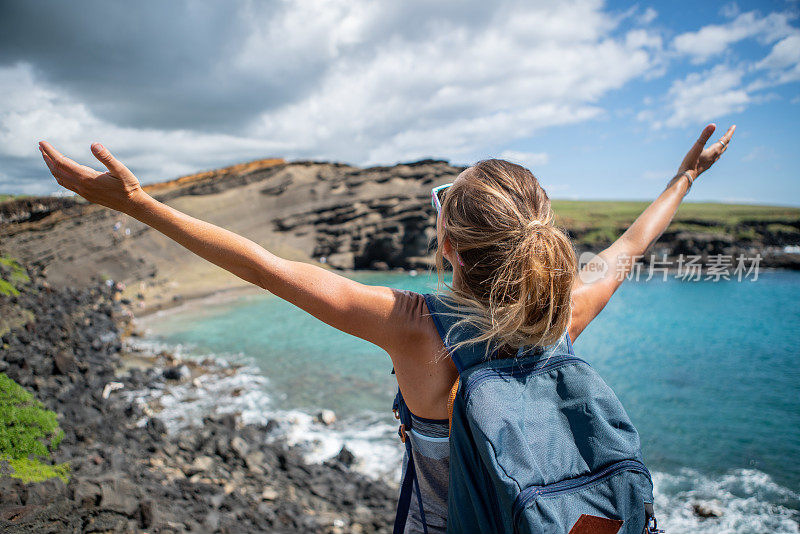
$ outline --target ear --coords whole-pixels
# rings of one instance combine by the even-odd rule
[[[454,259],[454,250],[450,240],[448,236],[445,236],[441,244],[442,250],[442,255],[453,265],[455,264]]]

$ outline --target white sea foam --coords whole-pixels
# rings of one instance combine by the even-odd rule
[[[259,373],[257,368],[250,365],[243,354],[220,357],[207,355],[200,358],[212,362],[207,368],[207,372],[181,383],[165,383],[153,388],[137,391],[123,391],[120,395],[142,406],[158,406],[156,414],[165,424],[171,433],[189,426],[200,424],[204,416],[214,413],[240,413],[244,423],[259,423],[267,420],[262,414],[263,408],[269,405],[269,397],[266,391],[268,379]],[[194,351],[191,346],[177,345],[168,345],[150,340],[130,340],[125,341],[131,349],[154,354],[167,350],[179,359],[198,359],[186,357]],[[231,364],[242,365],[237,370]],[[146,423],[146,418],[139,423]]]
[[[158,401],[162,408],[157,415],[173,430],[201,422],[203,416],[213,413],[240,413],[244,423],[277,423],[270,439],[282,439],[301,450],[308,462],[322,462],[336,456],[344,445],[355,455],[354,468],[366,475],[395,483],[399,481],[403,449],[399,442],[393,420],[383,414],[369,413],[340,419],[328,426],[319,422],[315,415],[297,410],[274,410],[268,391],[268,380],[242,355],[204,355],[199,358],[213,358],[212,371],[186,383],[174,385],[166,384],[160,389],[121,393],[141,402]],[[713,478],[690,468],[673,474],[654,472],[655,504],[660,527],[670,534],[697,533],[797,533],[800,516],[796,510],[800,502],[800,494],[776,483],[767,474],[757,470],[737,470]],[[193,353],[191,347],[158,344],[151,341],[137,341],[136,346],[156,352],[167,348],[180,357]],[[717,518],[700,518],[693,512],[696,503],[717,509],[722,515]],[[243,365],[235,374],[213,371],[215,366],[224,371],[232,360]]]
[[[354,418],[340,420],[328,427],[318,422],[316,417],[300,411],[274,412],[273,419],[278,422],[278,431],[274,436],[284,438],[288,444],[298,447],[304,454],[305,459],[310,462],[322,462],[337,455],[344,445],[355,457],[354,468],[368,476],[398,482],[400,475],[400,465],[403,450],[396,438],[396,427],[388,423],[378,414],[368,414]]]
[[[314,415],[298,410],[276,410],[267,391],[268,379],[242,354],[220,356],[211,354],[198,355],[194,347],[187,345],[169,345],[147,339],[129,340],[130,348],[155,354],[167,349],[179,359],[212,360],[207,372],[192,380],[176,384],[166,383],[157,388],[138,391],[120,392],[123,396],[142,405],[158,405],[156,416],[163,420],[169,432],[178,431],[188,426],[201,424],[204,416],[214,413],[240,413],[243,424],[266,424],[271,421],[276,425],[270,435],[271,441],[282,439],[302,452],[305,460],[311,463],[323,462],[335,456],[345,447],[355,455],[353,468],[366,475],[395,483],[399,482],[403,449],[399,444],[396,426],[389,423],[386,414],[366,413],[355,417],[340,419],[328,426],[320,423]],[[232,362],[241,365],[234,374],[226,373]],[[148,418],[143,418],[139,423],[143,426]]]
[[[736,470],[718,477],[710,477],[691,469],[683,469],[678,474],[654,473],[653,478],[656,490],[655,503],[660,528],[664,528],[668,534],[693,533],[797,533],[799,516],[796,510],[788,507],[800,504],[800,494],[777,484],[767,474],[757,470],[746,469]],[[692,510],[697,503],[709,504],[723,513],[720,518],[700,518]]]

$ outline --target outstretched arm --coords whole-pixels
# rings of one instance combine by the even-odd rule
[[[337,329],[374,343],[391,354],[408,342],[408,336],[414,335],[413,325],[409,321],[413,302],[404,291],[386,287],[365,285],[314,265],[280,258],[249,239],[181,212],[154,199],[143,190],[135,176],[105,148],[97,142],[91,146],[93,154],[109,171],[102,173],[66,158],[48,143],[42,141],[40,148],[44,159],[58,183],[92,202],[126,213],[162,233],[196,254],[247,281],[263,288],[297,306]]]
[[[677,175],[671,179],[662,193],[611,246],[600,253],[584,267],[573,289],[573,315],[569,330],[570,339],[574,340],[602,310],[634,266],[633,258],[643,255],[665,230],[674,216],[681,202],[698,176],[710,167],[725,152],[735,129],[735,125],[730,127],[723,137],[708,148],[703,148],[716,128],[710,123],[703,131],[680,165]],[[604,275],[591,283],[582,282],[595,278],[591,273],[601,272],[605,269]]]

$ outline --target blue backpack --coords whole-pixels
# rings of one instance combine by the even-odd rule
[[[477,334],[471,325],[455,327],[446,340],[447,331],[459,318],[443,300],[445,295],[424,294],[428,309],[460,375],[451,395],[451,416],[447,531],[451,533],[610,533],[621,532],[638,534],[658,532],[653,510],[653,488],[651,476],[643,462],[638,434],[614,392],[587,363],[576,357],[566,331],[559,341],[550,347],[523,346],[513,359],[485,359],[485,343],[467,345],[454,351],[452,345]],[[402,483],[394,534],[403,532],[409,508],[413,490],[421,503],[409,438],[405,440],[409,460]],[[411,416],[399,391],[394,404],[402,422],[401,430],[411,428]],[[424,511],[419,507],[424,525]]]

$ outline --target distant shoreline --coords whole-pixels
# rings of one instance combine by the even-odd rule
[[[136,306],[135,295],[138,291],[135,285],[126,287],[121,296],[131,301],[134,317],[143,318],[162,311],[173,310],[182,306],[217,297],[228,297],[233,298],[250,294],[270,293],[268,291],[238,278],[235,278],[222,287],[209,288],[201,284],[192,284],[187,288],[173,289],[167,288],[161,289],[159,293],[161,298],[156,302],[143,308]],[[408,274],[413,270],[377,270],[371,269],[351,270],[342,270],[336,269],[336,273],[347,277],[351,277],[366,274]],[[416,269],[418,274],[427,274],[427,269]],[[320,266],[317,262],[308,262]]]
[[[126,287],[121,296],[131,301],[134,317],[139,318],[147,317],[162,311],[173,310],[182,306],[217,297],[228,297],[233,298],[250,294],[270,293],[268,291],[243,280],[237,278],[227,286],[212,288],[200,286],[191,287],[187,290],[183,288],[174,290],[165,289],[160,293],[164,299],[142,309],[135,305],[136,301],[132,298],[132,294],[136,292],[136,286]],[[364,272],[375,273],[388,272],[373,270],[353,270],[341,271],[337,270],[336,272],[345,276],[349,276]]]
[[[273,297],[278,298],[264,289],[244,281],[226,287],[211,289],[197,289],[183,292],[165,293],[165,300],[156,304],[142,308],[132,305],[130,307],[136,319],[144,319],[160,312],[174,311],[183,306],[189,307],[205,301],[213,301],[218,302],[235,299],[244,296],[266,293]],[[364,274],[404,274],[408,275],[409,271],[398,271],[362,270],[352,270],[342,271],[336,270],[338,274],[349,277]],[[798,272],[793,269],[787,269],[766,267],[759,270],[759,275],[768,273],[787,272]],[[669,278],[674,278],[677,269],[669,269],[667,273]],[[652,278],[660,279],[663,275],[657,274]],[[702,281],[687,281],[687,283],[702,283]],[[122,295],[131,292],[126,289]],[[422,274],[428,274],[424,271],[418,271]],[[643,281],[647,273],[643,272]],[[704,271],[703,278],[707,275]]]

